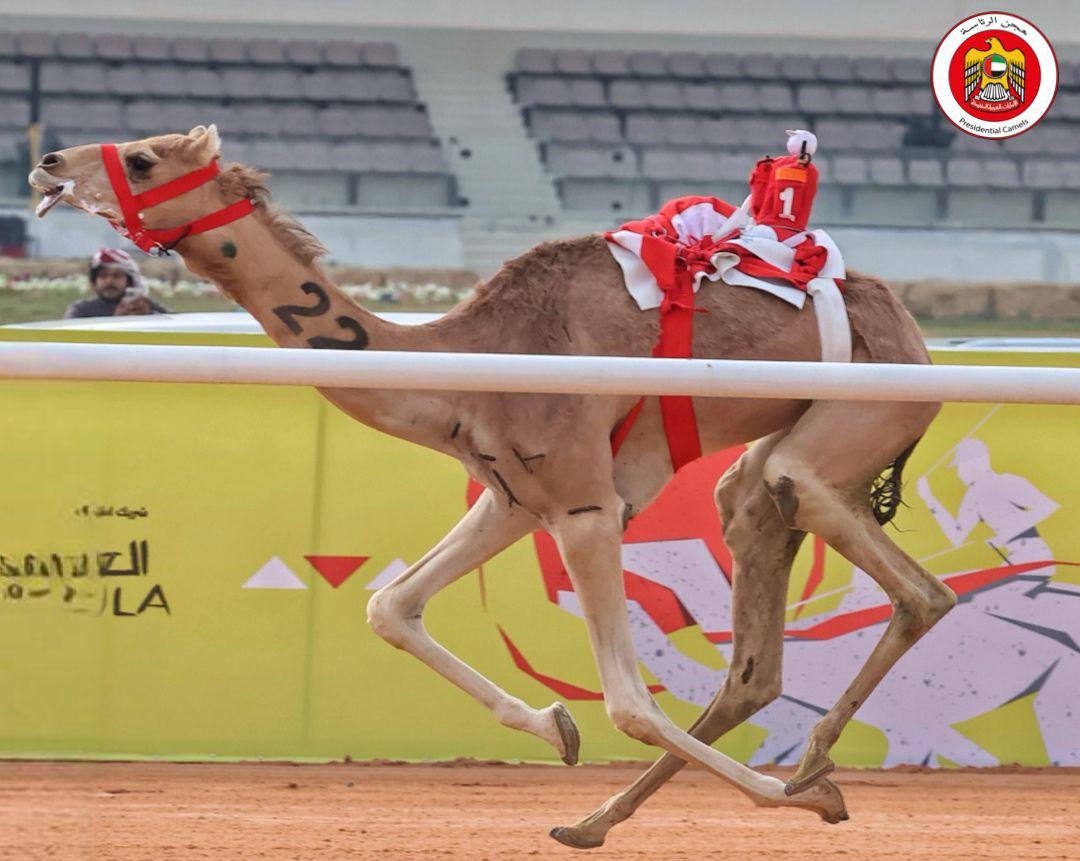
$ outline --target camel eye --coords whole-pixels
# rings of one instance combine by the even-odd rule
[[[153,162],[144,156],[139,154],[131,155],[126,161],[131,170],[141,173],[148,171],[153,166]]]

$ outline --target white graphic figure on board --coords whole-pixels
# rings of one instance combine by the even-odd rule
[[[1061,507],[1042,493],[1028,480],[1018,475],[994,472],[991,467],[989,449],[983,441],[968,438],[963,440],[956,446],[952,463],[960,480],[967,488],[955,516],[934,497],[927,476],[922,476],[917,483],[917,491],[948,540],[956,547],[961,546],[979,523],[985,523],[995,534],[988,544],[1009,564],[1053,559],[1049,547],[1039,535],[1037,525]],[[1055,573],[1052,565],[1045,573],[1048,577]]]

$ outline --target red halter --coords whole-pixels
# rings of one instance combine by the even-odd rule
[[[248,199],[243,199],[212,213],[174,228],[160,229],[147,228],[142,221],[142,211],[189,192],[211,180],[220,173],[217,157],[208,165],[190,172],[168,182],[138,194],[132,194],[115,144],[101,144],[101,151],[104,164],[123,216],[123,224],[112,222],[114,228],[145,252],[150,253],[167,251],[184,238],[222,226],[251,213],[255,205]]]

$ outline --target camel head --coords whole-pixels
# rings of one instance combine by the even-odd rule
[[[133,226],[125,216],[123,195],[138,196],[199,170],[210,167],[220,154],[220,141],[216,126],[197,126],[186,134],[168,134],[115,145],[115,157],[107,153],[109,147],[96,144],[76,146],[46,154],[29,175],[29,184],[44,195],[35,212],[42,218],[59,202],[105,218],[119,229],[144,228],[159,231],[192,221],[222,207],[222,196],[218,183],[204,180],[195,187],[164,200],[145,199],[128,205],[137,209],[144,224]],[[114,163],[110,175],[109,159]]]

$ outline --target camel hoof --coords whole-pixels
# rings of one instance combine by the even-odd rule
[[[552,706],[553,715],[557,729],[564,747],[564,752],[561,758],[565,764],[572,766],[577,764],[580,747],[580,734],[572,717],[567,708],[562,703],[557,703]]]
[[[790,797],[800,793],[808,789],[827,775],[835,770],[835,765],[829,759],[824,762],[806,774],[797,773],[785,786],[785,794]]]
[[[552,838],[561,843],[572,848],[583,849],[597,848],[604,844],[604,837],[595,837],[587,836],[571,827],[553,827],[549,833]]]

